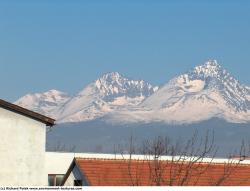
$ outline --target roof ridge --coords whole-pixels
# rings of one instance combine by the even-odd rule
[[[87,161],[88,160],[99,161],[97,160],[102,161],[132,161],[143,162],[148,161],[148,162],[152,161],[156,161],[157,160],[147,159],[127,159],[123,158],[125,159],[118,158],[120,159],[112,158],[95,158],[90,157],[86,158],[80,157],[75,157],[76,160],[83,160]],[[201,164],[199,165],[205,164],[222,165],[228,164],[226,162],[222,163],[210,161],[199,161],[201,162],[196,162],[196,164]],[[193,162],[191,161],[179,161],[163,160],[159,160],[157,161],[166,162],[180,163],[184,163]],[[228,162],[232,165],[249,166],[250,166],[250,164],[238,162],[232,163],[230,161]]]
[[[105,158],[91,157],[86,157],[88,158],[84,157],[75,157],[76,160],[80,159],[81,160],[98,160],[107,161],[105,160],[110,161],[110,160],[123,161],[131,160],[136,161],[145,161],[146,159],[145,160],[141,159],[129,159],[123,158],[125,159],[119,158]]]

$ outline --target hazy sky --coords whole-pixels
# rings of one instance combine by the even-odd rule
[[[209,59],[215,59],[243,83],[250,85],[250,1],[244,0],[209,0],[205,1],[197,0],[182,1],[172,0],[167,1],[147,0],[142,1],[136,0],[92,1],[62,0],[21,0],[0,0],[0,74],[1,98],[12,101],[28,93],[45,91],[51,89],[58,89],[74,95],[87,84],[96,79],[106,72],[117,71],[129,77],[143,79],[155,85],[162,84],[177,75],[186,71],[199,64],[203,63]]]

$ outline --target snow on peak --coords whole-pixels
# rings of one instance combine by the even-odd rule
[[[113,80],[111,81],[116,81],[120,79],[120,78],[124,78],[120,73],[116,72],[109,72],[111,73],[107,73],[103,75],[100,79],[109,81]]]
[[[204,81],[205,86],[203,87],[208,90],[209,89],[212,91],[217,91],[226,101],[229,106],[237,111],[245,111],[245,112],[250,109],[250,105],[247,101],[248,91],[246,87],[240,84],[241,83],[237,80],[228,72],[215,61],[213,60],[214,61],[209,61],[207,62],[203,65],[197,67],[192,71],[187,74],[186,74],[190,80],[200,80]]]
[[[131,107],[137,105],[143,101],[147,97],[153,94],[157,89],[148,83],[142,80],[132,80],[127,78],[123,76],[117,72],[113,72],[102,75],[103,76],[91,83],[86,87],[76,96],[71,99],[63,108],[59,110],[60,115],[59,115],[63,122],[73,122],[85,120],[89,120],[100,117],[109,112],[117,109],[123,107]]]
[[[66,93],[53,89],[51,90],[50,90],[44,93],[44,94],[51,95],[66,95]]]
[[[246,87],[242,85],[230,74],[214,60],[209,60],[204,64],[196,67],[192,70],[171,80],[163,86],[154,94],[145,100],[141,105],[141,106],[156,112],[162,111],[158,115],[162,120],[173,121],[180,121],[191,122],[197,120],[202,120],[213,117],[221,117],[227,120],[235,121],[240,120],[238,121],[250,120],[249,109],[250,111],[249,91]]]
[[[110,121],[128,122],[132,121],[139,122],[163,121],[169,123],[191,123],[217,117],[225,119],[228,121],[239,122],[250,122],[250,88],[242,85],[215,60],[210,60],[202,65],[195,67],[188,72],[176,77],[161,87],[155,87],[148,83],[142,80],[135,80],[127,78],[117,72],[112,72],[105,74],[88,85],[76,95],[71,97],[64,93],[56,90],[51,90],[47,92],[34,94],[29,94],[19,99],[16,104],[38,112],[55,118],[61,122],[78,122],[92,120],[103,117]]]
[[[29,105],[35,104],[35,102],[39,105],[37,102],[38,100],[40,103],[44,103],[44,101],[49,102],[59,102],[63,100],[67,100],[69,97],[66,93],[56,90],[53,89],[46,92],[41,93],[29,94],[26,95],[21,98],[15,102],[16,104],[24,106],[29,107]]]
[[[218,64],[216,60],[210,60],[208,61],[203,65],[198,66],[194,68],[193,73],[197,74],[198,75],[204,75],[204,77],[216,77],[220,76],[222,72],[226,74],[227,73],[225,69],[224,71],[221,66]]]
[[[53,112],[55,112],[56,109],[61,106],[69,100],[71,98],[66,93],[56,90],[53,89],[42,93],[28,94],[24,96],[15,102],[15,104],[42,114],[48,115],[49,116],[54,117]]]
[[[214,67],[217,68],[215,67],[220,68],[222,67],[218,64],[217,60],[209,59],[211,60],[209,60],[204,64],[208,67]]]
[[[87,88],[89,92],[89,88],[90,86],[95,89],[94,90],[98,96],[102,98],[103,100],[108,102],[113,101],[118,97],[123,97],[123,96],[131,98],[142,97],[147,97],[153,94],[157,89],[150,84],[142,80],[132,80],[127,78],[123,76],[117,72],[112,72],[104,75],[103,76],[92,83],[86,88],[82,90],[79,94],[80,95],[86,95],[86,90]]]

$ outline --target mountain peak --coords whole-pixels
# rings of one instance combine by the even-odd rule
[[[124,108],[137,106],[140,103],[147,97],[153,94],[157,89],[148,83],[142,80],[132,80],[127,78],[123,76],[117,72],[111,72],[104,75],[91,83],[86,87],[75,97],[74,97],[68,102],[60,110],[60,114],[61,118],[65,121],[77,121],[85,119],[91,119],[103,116],[105,113],[110,112],[119,108],[123,106]]]
[[[108,81],[106,80],[110,81],[113,80],[111,81],[116,81],[120,79],[120,78],[124,78],[120,73],[116,72],[110,72],[105,74],[98,80],[103,80]]]
[[[53,111],[60,107],[66,102],[70,99],[70,95],[69,97],[66,93],[53,89],[46,92],[40,93],[28,94],[17,100],[15,103],[16,104],[23,107],[39,113],[47,115],[51,117],[54,117],[54,115]]]
[[[61,91],[53,89],[52,89],[48,91],[43,93],[45,95],[49,95],[60,96],[65,95],[65,96],[68,94]]]
[[[217,60],[213,60],[211,59],[207,61],[204,65],[204,66],[211,67],[221,68],[222,67],[218,64]]]
[[[136,97],[144,96],[148,97],[150,95],[155,91],[153,86],[150,84],[142,80],[133,80],[125,77],[119,73],[117,72],[111,72],[105,74],[94,82],[94,86],[102,96],[106,97],[109,96],[108,100],[115,98],[113,97],[125,96],[133,98]]]
[[[203,82],[204,86],[204,90],[217,91],[220,96],[222,96],[226,103],[237,112],[242,111],[246,112],[249,108],[249,104],[247,100],[248,98],[249,93],[246,87],[240,84],[240,82],[220,65],[218,64],[216,60],[210,60],[205,63],[205,64],[195,67],[195,69],[187,74],[183,76],[189,81],[199,80]]]
[[[205,64],[195,67],[194,70],[190,73],[193,73],[199,75],[203,75],[205,77],[216,77],[227,74],[226,70],[223,69],[221,65],[220,66],[216,60],[208,60]]]
[[[189,72],[179,76],[167,83],[158,91],[143,102],[143,106],[144,106],[153,110],[157,110],[161,109],[165,112],[170,112],[167,114],[172,114],[172,111],[176,111],[177,120],[190,120],[193,116],[195,121],[198,119],[200,115],[204,114],[204,118],[212,116],[222,117],[228,120],[242,120],[242,116],[248,115],[248,121],[250,115],[246,113],[250,110],[249,99],[249,91],[242,85],[229,73],[218,64],[216,60],[209,60],[204,64],[196,67]],[[196,116],[187,114],[195,107],[194,112],[197,112]]]

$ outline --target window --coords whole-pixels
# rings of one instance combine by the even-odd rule
[[[62,182],[64,175],[60,174],[55,174],[51,175],[48,175],[48,185],[51,186],[60,186]]]
[[[74,186],[82,186],[82,180],[74,180]]]

